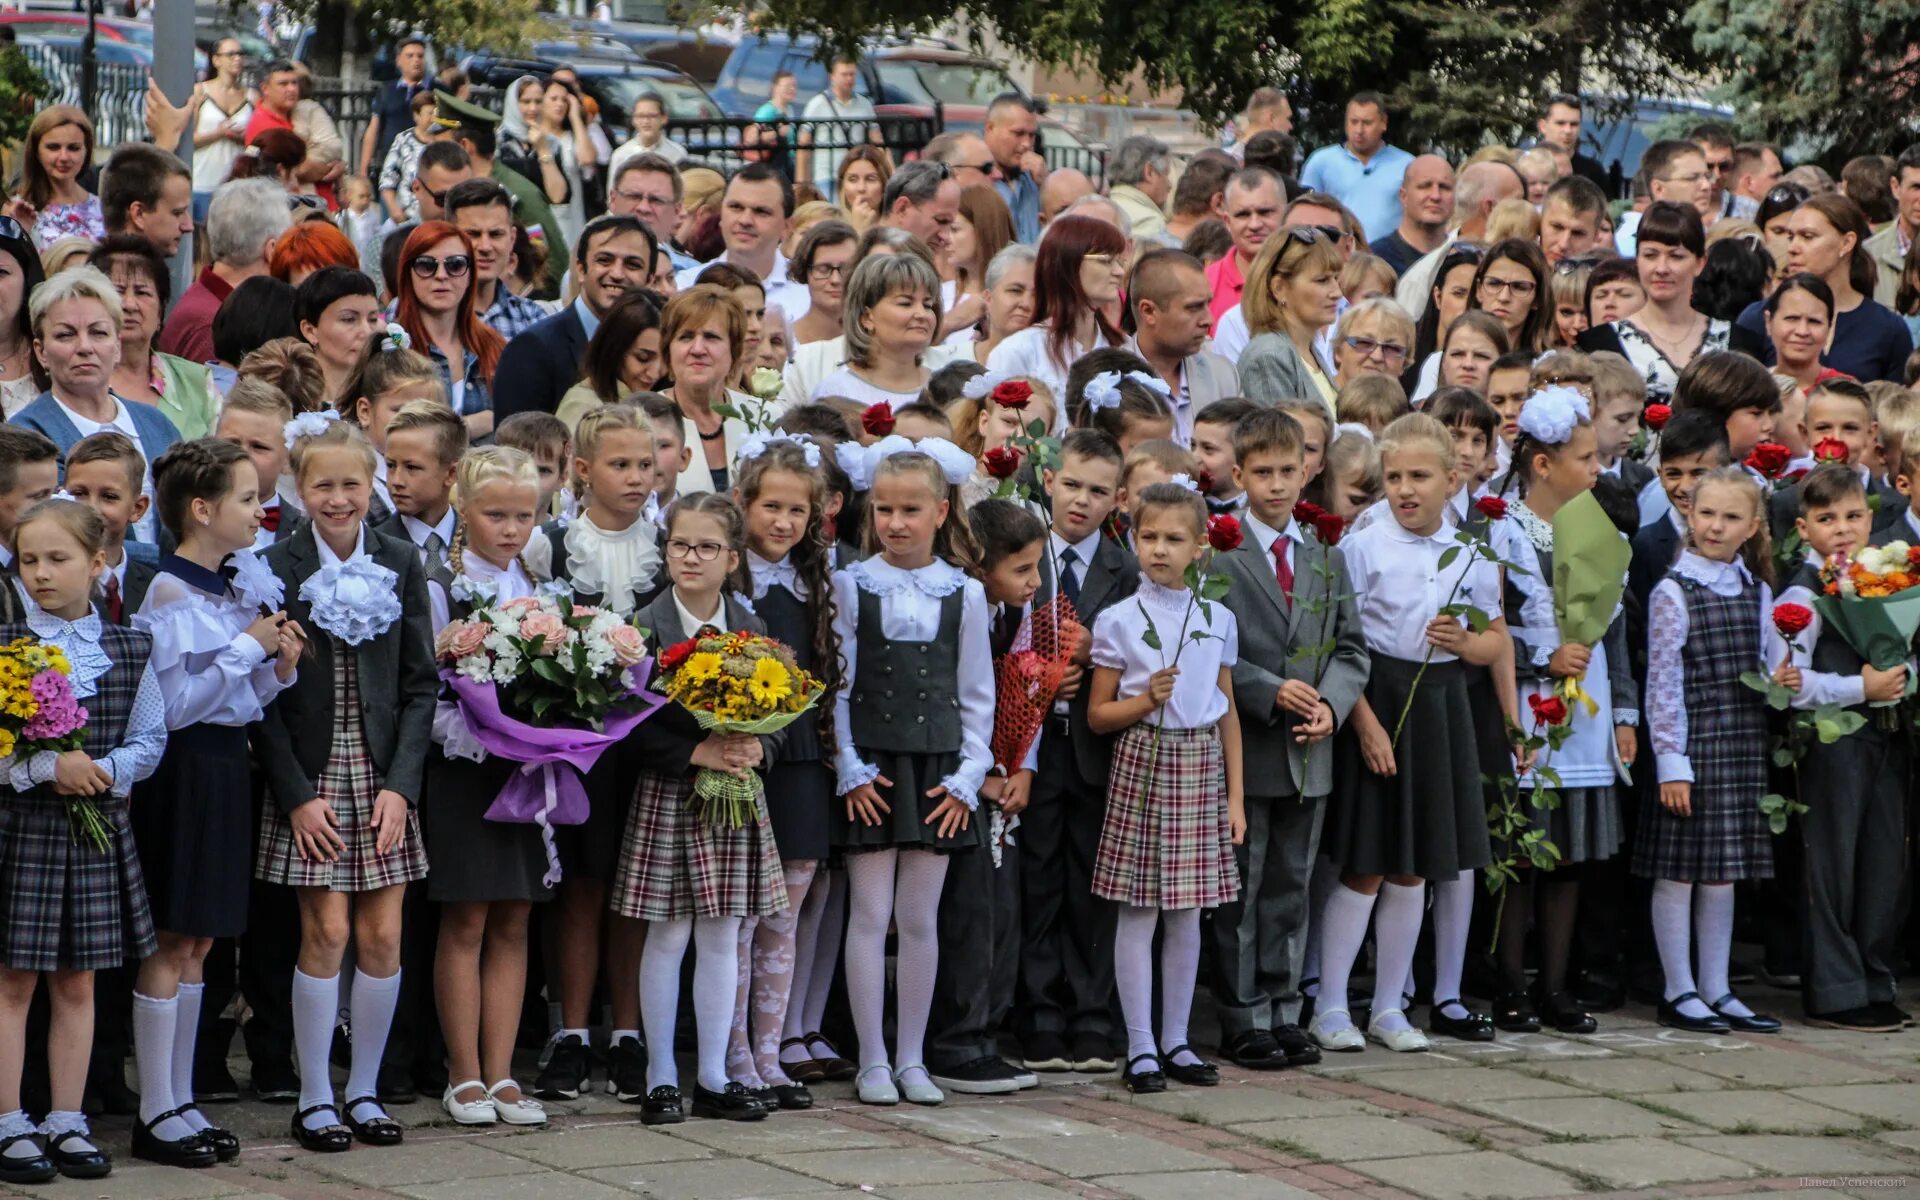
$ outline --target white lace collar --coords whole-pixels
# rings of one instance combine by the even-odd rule
[[[535,594],[537,588],[517,560],[499,568],[470,550],[462,555],[462,572],[454,578],[450,591],[454,598],[462,601],[498,604]]]
[[[1719,562],[1705,558],[1692,549],[1686,549],[1673,567],[1673,572],[1704,586],[1719,596],[1736,596],[1742,588],[1753,582],[1753,577],[1744,562],[1737,558],[1730,562]]]
[[[69,683],[75,697],[83,699],[94,694],[96,681],[114,665],[101,643],[103,624],[96,610],[91,610],[76,621],[70,622],[30,604],[26,622],[30,630],[43,642],[58,645],[65,653],[70,665]]]
[[[1508,514],[1536,549],[1541,552],[1552,553],[1554,546],[1553,527],[1549,521],[1536,513],[1523,501],[1517,501],[1508,508]]]
[[[967,576],[961,569],[938,558],[926,566],[910,570],[891,565],[877,555],[856,563],[846,569],[859,589],[880,597],[917,591],[933,599],[944,598],[964,586]]]
[[[752,593],[755,600],[763,598],[772,586],[781,586],[802,602],[809,598],[806,583],[799,576],[790,553],[777,562],[769,562],[750,549],[746,553],[753,586]]]
[[[1186,587],[1169,588],[1154,582],[1143,570],[1140,575],[1137,598],[1159,610],[1177,615],[1184,614],[1193,601],[1192,594]]]
[[[284,581],[249,548],[232,553],[223,565],[232,573],[230,587],[239,600],[247,606],[272,612],[281,608],[284,602],[285,588]]]
[[[371,558],[365,551],[365,526],[356,534],[356,546],[351,556],[343,559],[334,553],[324,538],[313,532],[321,566],[301,584],[300,598],[308,604],[315,625],[354,647],[384,633],[401,614],[402,606],[397,590],[398,573]]]
[[[585,511],[568,524],[564,537],[568,573],[577,592],[599,596],[603,606],[621,614],[632,613],[640,593],[650,590],[662,567],[656,527],[638,515],[628,529],[610,532],[596,525]]]

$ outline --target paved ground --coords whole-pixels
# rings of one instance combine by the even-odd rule
[[[1781,1038],[1710,1037],[1660,1029],[1643,1008],[1607,1015],[1593,1037],[1507,1036],[1488,1046],[1442,1042],[1434,1053],[1333,1055],[1313,1070],[1262,1074],[1226,1069],[1224,1085],[1134,1100],[1110,1078],[1055,1076],[1041,1088],[1008,1098],[953,1098],[943,1109],[861,1107],[844,1084],[819,1087],[822,1109],[746,1125],[695,1121],[664,1131],[642,1129],[636,1111],[602,1096],[558,1106],[550,1129],[527,1133],[456,1131],[427,1100],[395,1111],[414,1126],[404,1147],[317,1157],[289,1144],[289,1108],[247,1103],[214,1110],[248,1141],[240,1162],[198,1173],[133,1164],[122,1119],[100,1123],[123,1166],[102,1183],[61,1182],[21,1193],[47,1197],[194,1200],[204,1197],[410,1197],[419,1200],[614,1200],[635,1195],[683,1200],[821,1200],[835,1196],[892,1200],[1259,1200],[1314,1195],[1345,1200],[1529,1198],[1624,1193],[1667,1196],[1887,1195],[1920,1179],[1920,1028],[1895,1035],[1848,1035],[1791,1025]],[[1795,1012],[1788,997],[1753,988],[1749,997]]]

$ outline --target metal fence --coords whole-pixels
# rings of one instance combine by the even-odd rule
[[[761,122],[750,119],[669,120],[665,134],[684,147],[690,156],[714,165],[730,167],[761,160],[786,171],[798,181],[797,164],[802,153],[836,154],[869,143],[886,149],[896,162],[916,155],[942,128],[938,117],[882,117],[870,121],[826,119]]]
[[[125,141],[138,141],[146,138],[145,104],[148,70],[137,64],[96,62],[96,102],[88,111],[95,125],[95,145],[104,151]],[[27,59],[55,89],[48,104],[65,104],[85,108],[81,89],[83,57],[80,49],[28,43],[18,46]]]

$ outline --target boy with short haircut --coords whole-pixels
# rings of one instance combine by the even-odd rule
[[[1308,888],[1332,777],[1331,736],[1347,718],[1367,679],[1369,662],[1343,557],[1292,516],[1306,477],[1302,426],[1285,411],[1265,410],[1243,418],[1234,431],[1235,471],[1247,497],[1244,537],[1238,549],[1217,555],[1214,566],[1232,580],[1225,600],[1239,628],[1239,658],[1231,671],[1241,721],[1248,824],[1244,845],[1234,847],[1241,878],[1240,898],[1215,910],[1211,925],[1223,1054],[1242,1068],[1273,1069],[1319,1061],[1320,1052],[1300,1026],[1301,978],[1309,915]]]
[[[1089,660],[1090,638],[1085,640],[1042,733],[1037,774],[1020,836],[1023,949],[1017,1010],[1024,1066],[1037,1071],[1109,1071],[1115,1068],[1113,941],[1118,909],[1092,893],[1092,872],[1103,826],[1112,739],[1093,732],[1088,723],[1084,669]],[[1041,602],[1063,594],[1073,606],[1081,626],[1089,631],[1101,611],[1132,596],[1140,585],[1137,559],[1101,531],[1118,500],[1124,458],[1117,440],[1098,430],[1072,429],[1062,438],[1060,465],[1042,471],[1042,484],[1051,502],[1051,524],[1041,562]]]
[[[159,555],[154,545],[126,541],[129,528],[147,512],[150,499],[141,491],[146,472],[145,460],[132,440],[123,434],[110,431],[87,436],[73,445],[68,454],[65,489],[74,499],[94,509],[104,519],[107,568],[100,578],[102,612],[110,623],[123,626],[140,607],[156,571]]]
[[[8,423],[0,423],[0,570],[17,578],[11,546],[15,527],[19,517],[26,509],[52,495],[59,485],[60,451],[52,440],[36,430]]]
[[[237,380],[225,397],[212,436],[239,445],[253,462],[260,480],[263,519],[253,547],[259,553],[293,532],[301,517],[297,502],[284,502],[279,490],[283,483],[292,485],[284,428],[293,416],[292,406],[283,393],[262,379],[245,377]]]
[[[495,431],[495,444],[522,450],[534,460],[539,474],[539,492],[537,512],[544,515],[552,513],[555,497],[562,488],[570,452],[570,434],[566,425],[554,415],[538,411],[527,411],[510,415]]]
[[[1507,353],[1496,359],[1489,370],[1486,397],[1499,416],[1500,469],[1504,470],[1507,457],[1518,428],[1519,413],[1531,391],[1533,356],[1523,351]]]
[[[1350,381],[1339,390],[1336,400],[1336,410],[1341,424],[1356,423],[1376,435],[1394,420],[1410,411],[1405,389],[1396,378],[1387,375],[1365,374]]]
[[[1871,542],[1876,545],[1882,545],[1895,540],[1904,541],[1912,545],[1920,545],[1920,434],[1909,434],[1902,441],[1894,482],[1906,503],[1891,523],[1872,532]]]
[[[1596,433],[1597,456],[1603,474],[1617,477],[1637,498],[1641,524],[1653,520],[1668,507],[1652,469],[1628,453],[1641,429],[1641,415],[1645,406],[1645,381],[1626,358],[1611,352],[1599,352],[1588,356],[1591,367],[1591,420]]]
[[[451,505],[451,491],[460,459],[467,452],[468,438],[465,421],[446,404],[431,400],[415,400],[404,405],[387,424],[384,454],[394,514],[373,527],[391,536],[405,538],[414,545],[428,573],[450,566],[449,554],[458,534],[458,519]]]
[[[953,426],[945,411],[931,403],[917,401],[894,409],[895,424],[893,432],[916,442],[928,437],[935,437],[950,440],[954,437]]]
[[[1806,1019],[1812,1025],[1861,1032],[1892,1032],[1902,1027],[1905,1016],[1895,1005],[1894,963],[1901,924],[1905,845],[1904,808],[1910,761],[1905,735],[1882,728],[1865,706],[1898,699],[1905,691],[1907,665],[1878,671],[1823,622],[1813,600],[1823,593],[1820,563],[1864,546],[1871,535],[1868,497],[1858,471],[1843,464],[1820,465],[1803,481],[1797,529],[1807,549],[1792,573],[1783,580],[1779,603],[1801,605],[1813,614],[1811,623],[1789,643],[1768,626],[1768,662],[1790,659],[1794,708],[1807,712],[1829,704],[1841,705],[1866,718],[1857,730],[1830,743],[1811,738],[1798,777],[1807,788],[1801,831],[1804,843],[1806,954],[1802,985]]]
[[[1861,464],[1877,441],[1872,402],[1865,387],[1853,380],[1836,377],[1821,381],[1807,394],[1803,426],[1807,443],[1813,450],[1809,461],[1820,462],[1823,448],[1831,456],[1837,447],[1845,447],[1845,454],[1836,460],[1856,470],[1868,499],[1872,527],[1877,530],[1895,523],[1906,501],[1894,488],[1882,497],[1869,471]],[[1770,527],[1777,545],[1796,532],[1795,522],[1801,514],[1800,480],[1776,488],[1769,499]]]
[[[647,416],[653,431],[655,447],[656,486],[655,495],[657,510],[650,516],[659,523],[676,497],[677,479],[691,462],[691,449],[686,445],[683,420],[673,399],[657,393],[643,393],[640,406]]]
[[[1897,394],[1875,400],[1874,418],[1877,429],[1875,467],[1877,489],[1899,491],[1895,485],[1905,442],[1920,430],[1920,392],[1905,390]],[[1905,507],[1904,496],[1896,507]]]
[[[1232,431],[1240,420],[1264,407],[1244,397],[1227,397],[1215,401],[1199,411],[1193,419],[1191,452],[1205,476],[1199,479],[1210,513],[1237,515],[1245,506],[1244,494],[1234,480],[1232,445]]]

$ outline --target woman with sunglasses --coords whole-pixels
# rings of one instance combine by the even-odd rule
[[[1777,269],[1784,271],[1790,239],[1788,230],[1791,214],[1812,195],[1809,189],[1798,183],[1782,181],[1769,190],[1759,205],[1753,221],[1760,228],[1766,248],[1773,257]]]
[[[1398,378],[1405,368],[1413,342],[1415,327],[1411,317],[1389,296],[1361,300],[1347,309],[1336,324],[1333,340],[1335,373],[1333,382],[1338,389],[1362,375],[1377,374]]]
[[[1002,341],[987,358],[988,370],[1003,376],[1026,376],[1039,380],[1056,396],[1067,395],[1067,375],[1074,362],[1089,351],[1104,346],[1121,347],[1126,339],[1105,314],[1105,309],[1118,299],[1127,269],[1125,235],[1106,219],[1071,213],[1050,222],[1038,245],[1034,275],[1034,311],[1031,325]],[[1055,421],[1056,433],[1065,428],[1065,405],[1061,405]]]
[[[406,239],[398,265],[397,320],[410,337],[413,349],[430,357],[440,369],[451,405],[464,418],[470,437],[478,439],[492,434],[494,422],[489,388],[505,341],[475,313],[472,244],[458,228],[442,220],[420,224]]]
[[[1255,401],[1270,407],[1286,399],[1319,398],[1333,412],[1336,397],[1332,368],[1320,359],[1314,344],[1321,330],[1332,323],[1344,298],[1338,282],[1342,261],[1334,240],[1313,226],[1289,225],[1276,230],[1263,245],[1248,274],[1241,304],[1252,336],[1237,365],[1243,393]]]
[[[219,39],[209,59],[214,75],[201,86],[201,101],[194,114],[192,170],[193,215],[196,223],[204,225],[213,192],[227,177],[234,161],[244,147],[244,134],[255,110],[241,76],[246,59],[240,42],[231,36]]]
[[[10,217],[0,216],[0,406],[9,420],[47,387],[47,377],[32,353],[32,332],[27,301],[34,288],[44,280],[40,257],[26,231]]]
[[[1506,238],[1491,245],[1474,276],[1469,308],[1490,312],[1505,325],[1514,350],[1537,354],[1546,350],[1553,324],[1547,283],[1548,269],[1545,257],[1535,241],[1519,238]]]
[[[71,105],[53,105],[37,114],[30,125],[21,157],[21,189],[5,210],[7,215],[31,233],[37,246],[42,250],[64,237],[82,236],[96,242],[105,236],[104,218],[98,197],[86,191],[79,180],[94,155],[94,127],[85,113]]]
[[[1434,276],[1428,301],[1417,325],[1409,364],[1418,363],[1417,375],[1410,373],[1402,379],[1416,407],[1437,388],[1440,362],[1439,353],[1442,336],[1460,314],[1467,310],[1477,269],[1484,252],[1480,245],[1468,242],[1457,242],[1447,249]]]

